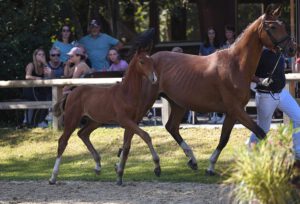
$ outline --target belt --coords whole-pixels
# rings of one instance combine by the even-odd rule
[[[278,90],[274,91],[272,90],[263,90],[257,89],[257,92],[262,93],[266,93],[270,94],[273,93],[271,94],[278,93],[279,93],[283,90]]]

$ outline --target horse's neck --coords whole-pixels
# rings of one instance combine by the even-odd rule
[[[263,46],[259,38],[259,31],[261,23],[262,18],[259,18],[246,29],[238,41],[230,48],[234,56],[237,57],[240,71],[247,74],[244,76],[249,76],[249,80],[250,82],[252,78],[255,73],[262,51]]]

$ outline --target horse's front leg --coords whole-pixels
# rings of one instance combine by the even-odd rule
[[[232,112],[232,115],[242,124],[247,128],[253,132],[259,139],[264,139],[266,136],[266,134],[263,129],[256,124],[249,116],[242,107],[237,107],[239,108],[235,108]]]
[[[194,170],[197,170],[198,168],[197,162],[192,150],[189,146],[184,140],[181,136],[179,132],[179,127],[182,119],[186,111],[187,110],[183,108],[174,103],[173,101],[169,100],[170,105],[171,109],[171,113],[168,120],[167,124],[165,126],[167,130],[172,136],[175,140],[180,146],[183,150],[185,154],[189,159],[188,163],[187,163],[190,168]]]
[[[160,176],[161,172],[160,161],[159,157],[153,146],[152,141],[148,133],[143,130],[133,121],[129,119],[122,119],[124,120],[120,120],[120,125],[132,133],[139,135],[145,142],[148,146],[152,155],[152,156],[155,166],[154,172],[156,176]]]
[[[123,141],[123,147],[121,152],[119,156],[120,156],[120,162],[116,164],[116,170],[115,168],[118,177],[117,180],[117,185],[122,185],[123,181],[123,175],[125,167],[129,152],[130,152],[132,138],[134,134],[126,129],[125,129]]]
[[[221,135],[219,142],[219,143],[216,149],[213,153],[210,158],[210,163],[208,169],[206,170],[206,174],[211,176],[215,175],[215,165],[221,152],[223,149],[227,144],[230,137],[231,132],[236,121],[232,118],[230,116],[226,115],[225,118],[222,128]]]
[[[99,124],[89,119],[88,120],[87,122],[77,133],[79,137],[84,143],[90,152],[94,159],[95,163],[95,169],[94,169],[96,174],[99,175],[101,170],[101,158],[100,156],[94,147],[89,138],[91,133],[98,127],[99,127]]]

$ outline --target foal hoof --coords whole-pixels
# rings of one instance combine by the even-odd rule
[[[205,175],[208,176],[217,176],[218,174],[211,170],[205,170]]]
[[[160,177],[161,173],[161,168],[160,167],[156,167],[154,170],[155,175],[158,177]]]
[[[49,185],[55,185],[56,183],[56,181],[53,181],[49,180]]]
[[[187,163],[188,166],[193,170],[198,170],[198,166],[196,162],[195,164],[191,158]]]
[[[94,171],[96,175],[100,175],[101,171],[101,170],[94,169]]]

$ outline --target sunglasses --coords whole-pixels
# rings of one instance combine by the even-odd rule
[[[70,30],[68,29],[63,29],[62,32],[70,32]]]
[[[60,54],[51,54],[52,57],[56,57],[54,56],[60,57]]]

